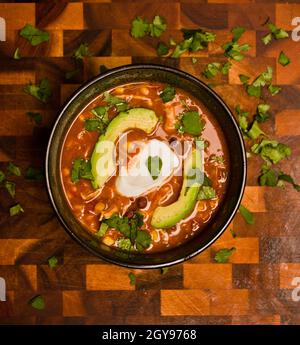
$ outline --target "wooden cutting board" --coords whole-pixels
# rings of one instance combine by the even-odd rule
[[[248,180],[243,202],[255,215],[255,225],[247,225],[239,214],[222,237],[205,252],[184,264],[173,267],[163,276],[159,270],[133,270],[137,277],[136,287],[129,284],[128,270],[98,260],[69,238],[56,218],[49,202],[44,182],[27,181],[23,177],[13,178],[17,185],[15,202],[2,187],[0,193],[0,276],[7,280],[7,302],[0,302],[0,324],[109,324],[113,323],[190,324],[300,324],[299,302],[292,301],[292,279],[300,274],[300,239],[299,194],[289,186],[285,189],[260,187],[257,182],[261,161],[256,157],[249,161]],[[237,104],[253,113],[258,102],[247,96],[238,78],[239,73],[255,76],[265,70],[267,65],[272,66],[274,71],[274,82],[282,87],[282,93],[270,99],[272,119],[262,126],[272,137],[290,145],[293,151],[292,157],[282,163],[282,168],[300,182],[300,42],[294,42],[290,39],[280,40],[264,47],[260,39],[267,31],[262,25],[268,18],[277,25],[287,30],[292,30],[291,19],[300,15],[300,1],[242,0],[206,0],[159,1],[91,0],[91,1],[35,3],[0,3],[0,14],[7,22],[7,41],[0,44],[0,169],[5,169],[8,161],[13,161],[25,171],[28,166],[43,166],[47,139],[61,104],[80,84],[98,73],[100,64],[109,68],[131,63],[149,62],[173,65],[203,80],[202,71],[207,62],[225,61],[219,45],[231,39],[230,29],[239,24],[247,29],[241,41],[252,46],[245,59],[233,65],[228,76],[217,77],[213,82],[217,91],[233,110]],[[166,18],[169,27],[162,39],[181,38],[180,28],[204,28],[217,32],[217,39],[207,50],[177,59],[157,58],[155,49],[157,40],[149,38],[137,40],[129,36],[130,21],[137,15],[151,19],[156,13]],[[37,82],[46,76],[54,89],[50,104],[44,105],[22,91],[28,81]],[[28,22],[50,32],[52,41],[33,47],[17,33]],[[65,72],[75,68],[72,52],[82,42],[87,42],[94,57],[84,59],[81,72],[72,81],[65,80]],[[214,263],[214,253],[221,247],[237,248],[227,264]],[[44,311],[37,311],[28,305],[28,300],[38,294],[43,295],[46,303]],[[9,217],[8,208],[17,201],[22,204],[26,213],[15,217]],[[44,120],[40,126],[34,125],[26,115],[27,111],[41,112]],[[291,59],[292,63],[284,68],[276,62],[278,54],[282,49]],[[48,267],[47,260],[54,255],[59,259],[59,265],[54,271]],[[20,48],[22,59],[18,61],[12,58],[16,47]],[[199,58],[196,64],[192,63],[191,56]],[[233,238],[230,229],[234,230],[238,237]]]

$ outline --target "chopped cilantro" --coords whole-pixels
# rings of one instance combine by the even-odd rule
[[[247,76],[242,74],[239,74],[239,78],[242,83],[243,84],[247,84],[250,78],[250,77]]]
[[[132,21],[131,28],[131,36],[135,38],[139,38],[143,37],[148,33],[149,29],[149,24],[147,20],[143,20],[141,17],[137,17]]]
[[[17,48],[16,49],[14,53],[13,58],[16,60],[20,60],[21,59],[20,50],[21,49]]]
[[[4,186],[9,194],[10,194],[11,197],[14,197],[15,195],[15,186],[16,186],[14,182],[6,181],[4,182]]]
[[[237,27],[232,29],[233,37],[231,42],[228,42],[222,45],[222,47],[224,51],[224,55],[228,57],[237,61],[240,61],[244,59],[244,55],[241,53],[250,49],[250,45],[249,44],[245,44],[239,45],[237,42],[238,40],[245,31],[245,29],[241,27]]]
[[[19,167],[12,162],[9,162],[7,168],[8,172],[13,175],[17,176],[21,176],[21,171]]]
[[[283,51],[281,51],[279,57],[278,56],[278,61],[282,66],[286,66],[287,65],[290,63],[290,59],[287,56]]]
[[[25,178],[29,180],[33,180],[38,181],[42,180],[44,176],[43,171],[42,169],[37,168],[29,167],[26,172],[25,174]]]
[[[4,181],[6,177],[5,176],[4,172],[1,170],[0,171],[0,183]]]
[[[193,64],[196,64],[198,60],[197,58],[193,57],[192,56],[192,60],[191,58]]]
[[[78,182],[80,178],[86,179],[93,180],[93,176],[91,172],[91,164],[90,160],[86,160],[78,158],[73,161],[72,169],[71,174],[71,181],[74,183]]]
[[[89,118],[91,119],[86,119],[85,118],[84,125],[85,130],[90,131],[96,131],[96,130],[100,132],[100,133],[104,133],[105,128],[103,123],[104,122],[99,119],[95,118]]]
[[[221,263],[227,263],[230,257],[236,250],[236,248],[234,247],[230,248],[225,248],[221,249],[217,252],[216,253],[214,258],[216,262]]]
[[[264,36],[263,35],[262,41],[265,45],[269,44],[272,40],[273,38],[276,39],[283,39],[289,37],[289,33],[284,30],[275,26],[273,23],[269,23],[268,26],[268,28],[270,32]]]
[[[216,197],[216,192],[214,188],[210,186],[205,186],[203,185],[200,189],[198,196],[198,200],[207,200],[212,199]]]
[[[11,207],[10,206],[9,213],[10,211],[10,216],[15,216],[21,213],[24,213],[24,210],[20,204],[17,204],[15,205]]]
[[[249,96],[258,97],[258,98],[261,97],[261,87],[259,86],[248,85],[247,88],[247,92]]]
[[[84,57],[88,57],[92,55],[89,51],[89,48],[87,43],[81,43],[79,46],[73,53],[74,58],[78,60],[82,60]]]
[[[245,220],[247,222],[245,223],[252,224],[250,225],[254,224],[254,217],[252,213],[244,206],[241,204],[239,208],[239,211]]]
[[[149,156],[146,162],[146,165],[151,176],[153,180],[156,180],[160,174],[162,166],[163,163],[161,158],[158,156]]]
[[[125,103],[126,104],[128,103],[124,100],[118,97],[112,95],[108,92],[105,92],[104,95],[105,100],[109,105],[110,106],[115,106],[117,107]]]
[[[248,130],[247,134],[250,138],[254,140],[258,138],[261,135],[265,135],[265,134],[261,129],[256,119],[252,124],[250,129]]]
[[[103,237],[105,234],[109,226],[106,223],[102,222],[99,229],[96,234],[97,237]]]
[[[239,124],[240,129],[245,133],[247,133],[249,124],[248,125],[248,120],[247,118],[249,114],[249,112],[247,112],[241,109],[240,105],[237,105],[235,109],[237,114],[238,114],[238,118]]]
[[[139,230],[137,231],[136,242],[136,246],[137,250],[141,251],[149,247],[151,243],[151,236],[148,231]]]
[[[169,268],[167,267],[162,267],[161,270],[161,274],[164,275],[169,271]]]
[[[276,95],[277,94],[281,91],[281,87],[272,85],[271,83],[268,88],[269,91],[272,96]]]
[[[257,112],[255,117],[258,122],[265,122],[269,117],[270,116],[268,112],[270,109],[270,105],[268,104],[259,104],[257,107]]]
[[[159,42],[157,48],[157,54],[158,56],[162,56],[167,55],[169,51],[169,47],[164,43],[163,42]]]
[[[39,310],[43,310],[45,307],[45,303],[44,298],[40,295],[38,295],[36,296],[29,301],[29,303],[34,309]]]
[[[215,62],[214,62],[207,64],[207,65],[204,71],[203,70],[203,75],[208,79],[210,79],[216,76],[220,70],[221,66],[221,63]]]
[[[183,112],[180,121],[180,132],[185,133],[187,133],[196,136],[201,135],[205,125],[201,118],[199,113],[195,111],[186,111],[188,112]]]
[[[232,65],[230,62],[226,62],[222,67],[221,72],[223,75],[227,75],[228,74],[230,69]]]
[[[247,93],[251,96],[260,97],[261,95],[261,88],[267,85],[271,84],[272,80],[273,71],[271,67],[269,66],[268,66],[266,71],[262,73],[254,80],[252,84],[247,86]]]
[[[168,84],[165,88],[159,95],[163,102],[166,103],[173,100],[176,94],[176,89],[173,87],[169,85]]]
[[[26,114],[36,125],[40,125],[42,122],[43,118],[41,114],[37,112],[27,112]]]
[[[120,238],[117,242],[117,247],[121,249],[122,250],[126,251],[130,251],[132,247],[132,244],[129,238]]]
[[[136,285],[136,277],[134,273],[130,272],[128,275],[130,281],[130,285]]]
[[[108,124],[109,120],[108,115],[108,111],[109,107],[105,106],[97,106],[91,110],[91,113],[96,116],[96,117],[100,119],[106,124]]]
[[[232,29],[231,32],[233,33],[233,37],[232,40],[234,41],[238,41],[239,39],[246,30],[245,28],[241,27],[236,27]]]
[[[50,85],[49,80],[45,78],[46,79],[42,79],[39,84],[31,84],[31,83],[25,86],[24,91],[28,94],[36,98],[42,102],[45,103],[48,101],[52,93]]]
[[[291,155],[291,150],[289,146],[285,144],[280,143],[276,140],[272,140],[264,139],[259,144],[255,144],[251,147],[251,151],[256,154],[259,154],[262,158],[268,162],[275,164],[276,164],[283,159]]]
[[[57,260],[56,256],[53,256],[48,259],[48,264],[51,269],[57,268],[56,267],[58,263],[58,258]]]
[[[162,33],[166,30],[167,26],[166,22],[164,18],[158,15],[157,14],[154,18],[152,23],[150,23],[149,28],[150,36],[153,37],[160,37]]]
[[[36,46],[42,43],[42,42],[49,41],[50,37],[49,33],[38,29],[31,25],[32,24],[27,24],[21,29],[20,33],[20,37],[21,36],[30,42],[32,46]]]

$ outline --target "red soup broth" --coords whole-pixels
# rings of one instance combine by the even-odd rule
[[[181,113],[188,110],[198,112],[205,124],[201,137],[204,142],[204,171],[216,193],[212,199],[197,201],[194,209],[190,215],[171,228],[163,229],[156,229],[151,226],[151,220],[154,210],[159,206],[169,205],[177,200],[180,193],[183,180],[182,176],[171,175],[159,186],[137,197],[127,197],[119,193],[115,185],[118,174],[118,166],[115,176],[111,176],[100,190],[94,189],[90,180],[86,179],[81,179],[74,184],[71,179],[72,164],[76,158],[90,159],[95,145],[100,135],[99,131],[86,131],[85,126],[85,120],[93,117],[91,110],[100,105],[107,105],[102,93],[80,112],[72,124],[66,136],[63,146],[61,157],[61,176],[66,198],[74,215],[84,228],[91,233],[97,234],[102,221],[116,214],[129,217],[132,212],[138,212],[143,215],[143,223],[142,230],[148,231],[151,236],[151,245],[143,252],[160,252],[178,246],[192,237],[198,232],[203,230],[220,206],[225,193],[228,179],[229,157],[225,139],[222,131],[214,117],[200,101],[177,87],[174,100],[164,103],[160,95],[167,85],[156,82],[142,82],[126,84],[109,90],[110,94],[126,100],[130,108],[142,107],[153,110],[160,120],[154,131],[148,134],[139,129],[130,129],[126,132],[128,144],[135,141],[147,142],[152,139],[157,139],[171,145],[175,144],[183,147],[183,142],[189,139],[192,143],[193,137],[189,134],[180,132],[175,128]],[[110,246],[116,246],[117,240],[123,235],[118,231],[110,227],[99,240]],[[110,120],[119,114],[116,107],[112,107],[107,111]]]

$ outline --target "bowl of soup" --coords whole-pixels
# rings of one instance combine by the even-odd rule
[[[234,117],[222,99],[204,83],[184,72],[170,67],[155,65],[129,65],[110,70],[98,76],[78,89],[62,109],[54,126],[49,141],[46,160],[46,178],[50,198],[58,217],[69,234],[81,245],[100,258],[112,263],[133,268],[158,268],[178,263],[197,255],[211,245],[226,229],[238,208],[245,187],[246,171],[246,156],[242,137]]]

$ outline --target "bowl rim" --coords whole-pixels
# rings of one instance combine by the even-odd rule
[[[247,177],[247,161],[245,145],[243,138],[236,119],[223,99],[211,88],[205,83],[192,75],[177,68],[158,64],[138,63],[140,64],[133,64],[125,65],[113,68],[105,72],[100,74],[84,83],[77,89],[72,94],[64,103],[53,126],[48,140],[45,159],[45,169],[46,187],[50,201],[58,219],[63,226],[65,231],[78,243],[92,254],[105,261],[123,267],[137,269],[155,269],[172,266],[188,260],[204,251],[214,243],[225,231],[231,222],[238,210],[244,193]],[[217,100],[224,109],[234,125],[237,137],[239,141],[242,154],[242,178],[240,190],[233,210],[227,220],[212,239],[207,243],[191,253],[185,255],[180,258],[162,263],[146,264],[139,264],[119,261],[117,257],[114,259],[109,258],[95,250],[74,233],[65,221],[56,204],[54,198],[49,177],[49,159],[51,146],[56,129],[61,119],[72,102],[85,90],[95,83],[107,77],[112,76],[117,73],[124,72],[137,69],[153,69],[160,70],[172,73],[182,78],[187,79],[203,88]]]

